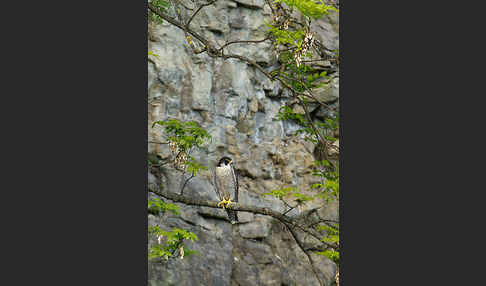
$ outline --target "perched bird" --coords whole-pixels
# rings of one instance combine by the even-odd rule
[[[219,161],[215,169],[214,177],[215,181],[215,186],[216,192],[219,197],[221,201],[218,206],[223,205],[221,206],[225,209],[232,224],[235,224],[238,220],[236,211],[227,208],[230,203],[234,202],[238,202],[238,180],[237,173],[234,166],[231,158],[227,157],[222,157]]]

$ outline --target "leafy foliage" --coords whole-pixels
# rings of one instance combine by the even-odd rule
[[[166,260],[175,255],[176,251],[181,249],[185,247],[184,242],[187,240],[193,242],[198,239],[194,233],[178,228],[174,228],[170,231],[163,230],[158,226],[149,227],[149,233],[158,238],[159,243],[152,246],[149,252],[148,260],[160,257],[164,258]],[[195,250],[185,249],[184,252],[185,256],[188,257],[193,254],[197,253]]]
[[[339,198],[339,178],[335,179],[327,179],[324,183],[324,184],[320,183],[314,184],[310,187],[313,189],[316,189],[320,192],[314,197],[323,199],[327,202],[329,202],[333,200],[338,200]]]
[[[334,262],[339,265],[339,251],[337,251],[333,249],[328,249],[328,250],[317,252],[315,253],[321,255],[322,255],[326,257]]]
[[[178,250],[180,258],[189,257],[194,254],[199,255],[196,251],[187,248],[186,241],[194,241],[198,239],[194,233],[180,228],[174,228],[170,231],[162,229],[158,226],[153,226],[148,229],[150,234],[156,238],[158,243],[154,244],[150,249],[148,259],[152,259],[161,257],[166,260],[176,255]],[[193,149],[201,147],[206,141],[211,139],[211,136],[195,122],[183,122],[176,119],[170,119],[165,121],[157,121],[153,123],[152,128],[158,125],[163,127],[169,141],[180,153],[189,154]],[[157,215],[162,215],[169,212],[175,215],[180,215],[180,210],[177,205],[165,202],[159,198],[149,199],[148,206],[149,213]],[[186,166],[185,170],[195,176],[208,168],[200,164],[191,156],[187,155],[188,157],[182,163]]]
[[[166,11],[166,9],[170,6],[169,2],[162,0],[149,0],[148,2],[150,3],[162,11]],[[148,10],[148,20],[157,23],[162,23],[163,21],[163,19],[158,15]]]
[[[291,120],[298,124],[299,125],[305,127],[309,126],[308,122],[303,114],[298,114],[290,107],[286,105],[285,105],[281,107],[280,108],[278,114],[277,112],[276,120],[280,121],[285,120]]]
[[[294,7],[298,9],[302,14],[310,18],[318,19],[322,17],[323,15],[328,14],[328,11],[331,10],[338,12],[339,10],[334,7],[329,5],[325,5],[325,3],[321,0],[318,1],[321,2],[317,4],[315,0],[275,0],[274,3],[285,3],[290,7]]]
[[[285,197],[295,197],[298,203],[302,203],[313,200],[313,197],[305,194],[301,192],[295,187],[285,187],[287,188],[272,190],[271,192],[265,193],[262,195],[263,197],[268,196],[273,196],[283,201]]]
[[[176,119],[171,119],[164,121],[155,121],[152,126],[152,128],[158,125],[164,127],[171,150],[175,156],[174,163],[177,169],[190,172],[194,177],[202,170],[207,170],[207,168],[197,162],[190,154],[194,149],[199,148],[207,141],[211,140],[211,135],[202,128],[194,121],[182,122]]]
[[[313,129],[311,125],[303,114],[297,113],[289,106],[282,106],[277,114],[276,119],[279,121],[288,120],[292,121],[302,127],[296,131],[296,135],[302,134],[307,134],[306,140],[311,141],[317,144],[317,135]]]
[[[170,119],[166,121],[155,121],[152,126],[153,129],[157,124],[165,128],[165,132],[168,134],[168,138],[170,142],[175,142],[182,151],[187,152],[194,147],[199,148],[207,140],[211,139],[211,135],[203,129],[199,127],[197,123],[193,121],[186,122],[182,122],[176,119]]]
[[[180,214],[179,208],[177,205],[169,203],[165,203],[162,199],[158,198],[154,198],[148,201],[148,206],[149,212],[150,212],[154,214],[163,214],[167,211],[171,212],[176,215]]]
[[[295,187],[287,187],[287,188],[272,190],[271,192],[265,193],[264,192],[263,197],[268,196],[273,196],[279,199],[284,199],[282,198],[297,191],[297,188]]]
[[[327,160],[316,160],[314,163],[313,175],[321,178],[320,182],[310,186],[309,191],[315,195],[305,194],[299,191],[294,187],[289,187],[277,190],[264,194],[264,196],[271,195],[283,201],[289,207],[295,207],[286,202],[285,198],[295,197],[299,205],[317,199],[322,199],[328,203],[339,199],[339,168],[338,163],[334,164]],[[301,112],[297,113],[294,108],[286,105],[281,107],[275,119],[280,121],[287,120],[292,121],[301,127],[296,133],[296,135],[304,135],[304,140],[312,142],[318,146],[319,142],[319,135],[314,127],[321,131],[326,141],[331,143],[337,140],[333,135],[335,131],[339,129],[339,115],[330,116],[322,121],[309,122],[308,118]],[[299,66],[296,64],[295,57],[297,49],[285,52],[284,57],[280,57],[281,64],[285,65],[285,69],[277,71],[276,75],[281,75],[288,79],[288,82],[296,92],[304,92],[310,89],[325,86],[328,78],[327,72],[319,72],[308,66],[304,63]],[[319,230],[324,231],[325,235],[322,241],[330,245],[337,246],[337,248],[330,247],[324,251],[315,252],[332,260],[339,265],[339,225],[331,227],[323,226],[318,227]],[[270,30],[277,39],[277,44],[288,44],[298,48],[300,47],[300,43],[303,33],[291,32],[282,32],[279,28],[272,26]],[[300,103],[309,106],[309,100],[303,98]],[[307,1],[300,1],[300,4],[304,3]],[[281,1],[288,4],[289,1]],[[291,3],[297,3],[299,1],[295,1]]]
[[[205,166],[201,165],[197,162],[195,161],[193,157],[190,157],[192,158],[185,163],[187,167],[187,172],[192,173],[195,177],[201,170],[205,170],[209,169]]]
[[[272,77],[281,77],[293,90],[293,96],[300,97],[299,104],[304,111],[297,112],[295,104],[293,107],[285,105],[281,107],[275,119],[281,121],[291,121],[302,127],[296,132],[296,136],[303,135],[304,140],[314,143],[317,148],[323,148],[320,140],[325,140],[329,145],[338,140],[334,135],[334,131],[339,129],[339,115],[330,116],[322,121],[312,121],[306,116],[304,106],[310,111],[310,97],[301,96],[316,88],[326,88],[329,81],[328,71],[316,70],[307,62],[312,62],[313,56],[311,52],[314,40],[310,26],[311,21],[320,18],[331,11],[340,12],[334,7],[326,4],[321,0],[273,0],[278,15],[274,19],[274,23],[267,24],[269,31],[274,38],[274,44],[278,54],[281,67],[271,72]],[[295,197],[299,204],[318,199],[322,199],[328,203],[339,199],[339,167],[338,162],[331,163],[326,155],[323,160],[314,161],[313,175],[319,177],[319,182],[311,185],[307,193],[299,192],[294,186],[271,191],[263,196],[271,195],[283,201],[290,208],[294,207],[285,202],[286,198]],[[323,242],[335,246],[318,253],[327,257],[339,265],[339,225],[323,225],[316,228],[325,233]],[[305,18],[305,22],[292,17],[293,9],[297,9]],[[340,51],[336,50],[334,54],[338,57]],[[313,98],[313,104],[319,103]]]
[[[159,55],[152,52],[153,51],[148,51],[148,56],[152,56],[158,58],[159,58]]]
[[[168,258],[172,256],[172,251],[168,250],[166,246],[158,244],[154,244],[149,251],[149,256],[148,254],[149,261],[150,259],[154,259],[160,257],[161,257],[167,260],[168,260]]]
[[[324,242],[328,243],[337,244],[335,245],[339,244],[339,226],[335,224],[322,224],[324,225],[319,225],[317,228],[318,231],[323,231],[327,232],[328,236],[324,238],[323,239]]]
[[[339,226],[335,224],[330,224],[332,225],[321,225],[317,227],[317,230],[327,232],[327,236],[322,239],[323,242],[339,246]],[[317,254],[323,255],[332,260],[337,264],[339,263],[339,253],[340,252],[335,249],[328,249],[326,250],[321,252],[317,252]]]
[[[292,31],[286,30],[282,30],[279,28],[270,24],[266,24],[270,29],[268,30],[272,33],[276,40],[276,44],[278,45],[283,44],[289,44],[296,47],[300,48],[305,35],[305,32],[301,30]]]

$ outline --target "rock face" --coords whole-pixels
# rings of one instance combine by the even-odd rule
[[[187,43],[183,31],[165,22],[157,25],[149,24],[149,50],[159,55],[148,62],[149,141],[159,141],[164,139],[161,127],[151,128],[152,121],[173,118],[186,121],[193,120],[197,122],[212,135],[212,141],[192,155],[202,164],[212,168],[222,156],[227,155],[233,158],[239,173],[240,199],[241,203],[283,211],[285,206],[278,200],[270,197],[262,198],[263,193],[282,187],[295,186],[301,189],[306,189],[317,180],[311,173],[310,167],[313,161],[313,146],[293,136],[298,127],[293,122],[279,122],[274,119],[280,107],[291,99],[277,82],[272,82],[259,72],[245,63],[234,59],[213,59],[205,53],[195,55]],[[178,204],[181,209],[181,216],[167,214],[163,217],[149,215],[149,225],[158,224],[164,228],[181,227],[193,232],[200,238],[187,246],[201,253],[188,259],[173,259],[168,262],[149,262],[149,286],[173,285],[319,285],[307,258],[290,235],[278,222],[268,217],[239,212],[240,223],[232,226],[227,220],[224,210]],[[226,41],[238,39],[255,40],[263,38],[266,30],[265,20],[269,20],[270,13],[263,0],[235,0],[231,1],[218,1],[213,5],[203,8],[191,23],[191,27],[221,46]],[[275,65],[275,57],[269,43],[248,45],[232,45],[229,51],[252,58],[266,66]],[[330,49],[338,48],[338,30],[337,15],[332,15],[315,22],[319,40]],[[217,198],[210,181],[210,173],[204,173],[189,182],[184,194],[213,200]],[[180,190],[181,175],[168,167],[155,175],[149,173],[149,183],[156,183],[169,190]],[[321,256],[315,256],[319,274],[325,285],[331,285],[336,269],[335,264]],[[333,77],[331,89],[320,91],[323,100],[334,103],[338,96],[339,77]],[[158,153],[164,158],[170,154],[167,145],[149,144],[149,152]],[[331,219],[337,219],[337,205],[331,205],[325,209],[325,215]],[[323,202],[313,202],[300,212],[321,206]],[[324,117],[327,111],[318,111]]]

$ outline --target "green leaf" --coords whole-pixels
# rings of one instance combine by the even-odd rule
[[[320,3],[316,3],[316,1],[312,0],[275,0],[274,3],[280,3],[282,2],[286,4],[290,7],[295,7],[304,15],[311,18],[317,19],[321,18],[325,13],[327,15],[330,10],[338,12],[340,11],[336,8],[329,5],[325,5],[323,1],[319,0]]]
[[[164,121],[156,121],[152,124],[152,128],[158,125],[164,127],[165,132],[168,136],[169,141],[176,143],[180,150],[186,152],[190,150],[195,147],[197,148],[204,144],[207,141],[211,140],[211,135],[206,131],[200,127],[196,122],[192,121],[186,122],[182,122],[176,119],[171,119]]]
[[[162,213],[166,213],[164,212],[169,211],[176,215],[180,214],[179,208],[180,209],[177,205],[170,203],[166,203],[162,200],[158,198],[153,198],[148,201],[148,209],[153,212],[157,213],[161,212]]]
[[[156,54],[150,51],[148,51],[148,56],[153,56],[160,59],[159,55]]]
[[[298,199],[304,202],[309,201],[314,199],[312,198],[314,197],[310,196],[300,193],[293,193],[292,195]]]
[[[163,12],[166,12],[166,9],[170,6],[168,2],[163,0],[151,0],[149,2]],[[162,23],[163,21],[163,19],[158,15],[154,13],[149,9],[148,12],[148,20],[156,23]]]
[[[322,255],[326,257],[331,260],[337,264],[339,263],[339,252],[334,250],[327,250],[320,252],[316,252],[316,254]]]
[[[273,196],[279,199],[281,199],[285,196],[291,194],[293,193],[291,192],[297,191],[297,188],[295,187],[287,187],[287,188],[272,190],[271,192],[265,193],[261,196],[263,197],[268,196]]]

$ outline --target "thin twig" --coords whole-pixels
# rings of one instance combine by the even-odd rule
[[[159,144],[169,144],[169,142],[162,142],[148,141],[148,143]]]
[[[198,40],[205,46],[208,47],[208,52],[210,51],[214,51],[214,49],[208,40],[184,25],[183,24],[162,12],[156,7],[152,4],[148,2],[148,7],[151,11],[159,16],[163,19],[177,27],[187,32],[193,36]]]
[[[181,190],[180,194],[183,195],[183,192],[186,185],[189,181],[190,180],[195,177],[194,171],[191,176],[185,181],[181,189]]]
[[[195,9],[191,8],[190,8],[187,6],[181,1],[180,0],[178,4],[182,6],[186,9],[192,11]]]
[[[287,228],[296,242],[299,247],[304,253],[307,257],[311,265],[313,271],[318,281],[321,286],[325,286],[324,285],[319,276],[315,267],[314,262],[310,254],[304,249],[303,244],[298,237],[294,230],[286,224],[284,224]]]
[[[289,80],[297,81],[299,83],[306,89],[310,96],[310,97],[316,101],[321,105],[327,107],[329,107],[329,105],[323,102],[322,102],[318,99],[316,97],[312,91],[305,85],[305,83],[300,80],[290,76],[286,75],[279,74],[279,76],[281,76]],[[306,94],[302,93],[300,94],[304,95]]]
[[[261,40],[245,40],[233,41],[225,43],[225,44],[218,49],[220,51],[226,47],[232,44],[245,43],[261,43],[270,39],[271,37],[269,36]]]
[[[289,209],[282,214],[285,215],[294,209],[298,206],[298,204],[295,206],[290,206],[283,198],[282,201]]]
[[[193,14],[189,20],[186,24],[187,25],[185,25],[188,29],[189,25],[193,19],[196,15],[203,7],[211,5],[217,1],[218,0],[215,0],[211,1],[207,3],[201,4],[198,8]]]
[[[248,63],[256,68],[270,79],[273,81],[273,77],[267,72],[259,65],[254,61],[250,59],[240,55],[232,54],[223,54],[222,57],[226,59],[229,58],[234,58],[239,59]]]

